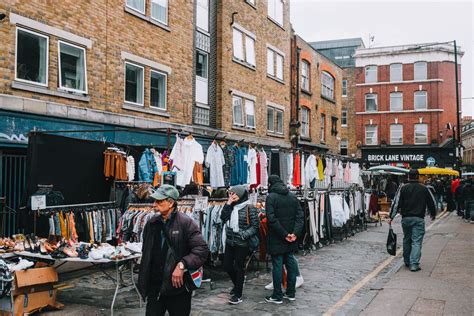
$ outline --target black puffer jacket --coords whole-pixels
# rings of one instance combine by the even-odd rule
[[[175,295],[187,290],[183,285],[181,288],[174,288],[171,281],[172,274],[178,262],[183,261],[187,269],[196,269],[200,267],[204,264],[208,257],[209,252],[208,247],[202,236],[198,226],[191,218],[184,214],[174,210],[169,219],[170,222],[165,225],[165,232],[171,247],[174,249],[175,257],[169,248],[166,256],[166,260],[163,273],[163,281],[161,286],[160,293],[166,295]],[[154,233],[161,233],[160,227],[163,225],[161,216],[156,216],[149,221],[145,226],[143,236],[142,256],[138,281],[138,289],[143,298],[146,298],[149,293],[152,267],[151,268],[153,243],[155,242]]]
[[[275,183],[270,187],[265,206],[269,232],[268,237],[268,245],[267,250],[269,254],[282,254],[296,251],[298,248],[297,242],[290,243],[285,239],[288,234],[294,234],[298,237],[302,232],[304,221],[304,215],[303,210],[299,201],[287,188],[283,182],[281,181]]]
[[[226,244],[231,246],[248,247],[248,240],[251,236],[256,235],[259,231],[259,225],[258,210],[251,206],[246,206],[239,210],[239,232],[234,232],[231,228],[227,226],[226,231]],[[246,192],[245,194],[240,200],[235,203],[231,205],[226,204],[221,212],[221,219],[224,223],[230,220],[230,219],[234,206],[242,203],[248,200],[248,196]]]

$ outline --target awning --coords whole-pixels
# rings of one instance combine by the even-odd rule
[[[389,173],[398,173],[405,174],[409,172],[409,170],[407,169],[389,165],[378,165],[380,166],[375,166],[368,169],[368,171],[377,172],[383,171]]]
[[[419,174],[422,175],[446,175],[459,176],[459,172],[455,170],[451,169],[442,168],[432,167],[426,167],[428,168],[424,168],[418,169]]]

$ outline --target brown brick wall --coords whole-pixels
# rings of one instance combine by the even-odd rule
[[[355,81],[354,68],[345,68],[343,74],[343,79],[347,80],[347,96],[342,98],[342,109],[347,109],[347,127],[341,127],[341,139],[348,139],[348,155],[357,154],[356,137],[356,121],[355,96],[356,92]]]

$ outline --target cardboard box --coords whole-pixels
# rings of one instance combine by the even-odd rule
[[[57,289],[51,289],[53,290],[32,293],[30,294],[23,294],[19,295],[14,298],[14,308],[15,315],[20,315],[27,314],[35,312],[40,311],[46,308],[52,308],[54,309],[61,308],[63,305],[56,302]]]
[[[16,288],[20,288],[43,284],[56,283],[58,282],[58,275],[56,271],[53,267],[45,267],[43,268],[37,268],[19,271],[15,271],[15,280],[16,280],[15,284]]]

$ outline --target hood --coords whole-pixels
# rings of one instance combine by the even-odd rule
[[[275,193],[283,195],[286,195],[290,192],[289,191],[285,184],[280,180],[281,181],[276,182],[272,185],[271,185],[269,189],[269,193]]]

